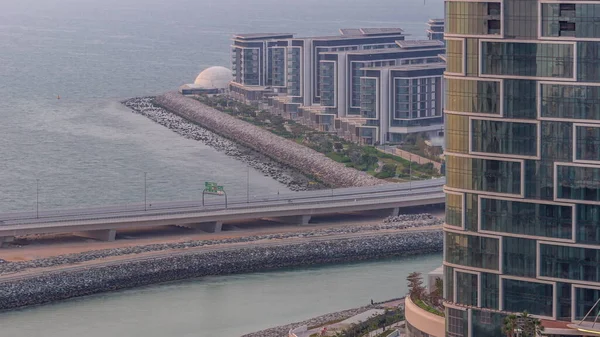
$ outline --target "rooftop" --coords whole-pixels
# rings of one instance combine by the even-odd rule
[[[401,34],[405,31],[404,30],[400,28],[361,28],[362,35],[370,35],[368,36],[377,35],[392,35]]]
[[[445,49],[444,41],[432,40],[400,40],[395,42],[399,48],[366,49],[360,50],[338,51],[326,52],[322,52],[322,54],[348,54],[357,55],[374,54],[397,53],[401,53],[419,50],[441,49]]]
[[[344,29],[341,29],[339,30],[341,35],[351,35],[353,36],[360,35],[362,34],[360,29],[358,28],[348,28]]]
[[[434,62],[436,63],[413,64],[406,65],[386,66],[376,67],[372,67],[360,68],[363,70],[394,70],[409,71],[414,70],[437,69],[446,69],[446,62]]]
[[[432,40],[398,40],[400,41],[396,41],[396,43],[400,48],[405,49],[415,49],[425,47],[441,47],[442,49],[446,45],[442,42],[444,41]]]
[[[341,35],[325,36],[308,37],[306,38],[317,40],[335,40],[348,39],[359,38],[378,37],[391,36],[398,35],[405,36],[404,30],[400,28],[395,28],[390,27],[386,28],[344,28],[339,30]]]
[[[391,28],[348,28],[340,29],[340,33],[344,36],[365,36],[386,35],[394,35],[401,34],[405,31],[400,28]]]
[[[274,39],[289,38],[293,38],[294,33],[244,33],[240,34],[234,34],[234,38],[237,39],[249,40],[262,39]]]

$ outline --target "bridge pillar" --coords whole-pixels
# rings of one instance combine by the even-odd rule
[[[105,230],[95,230],[78,232],[74,233],[75,235],[79,236],[93,239],[101,241],[115,241],[116,235],[116,230],[114,229],[109,229]]]
[[[222,231],[222,227],[223,223],[219,221],[214,221],[216,222],[209,222],[190,224],[186,224],[178,225],[178,226],[196,230],[200,230],[211,233],[218,233]]]
[[[400,212],[400,208],[398,207],[391,209],[391,213],[390,216],[395,217],[397,217],[398,216]]]
[[[288,224],[301,225],[308,225],[311,219],[311,215],[298,215],[296,216],[287,216],[274,218],[276,221]]]
[[[0,247],[3,247],[7,243],[13,242],[15,239],[15,237],[13,236],[7,236],[5,237],[0,237]]]

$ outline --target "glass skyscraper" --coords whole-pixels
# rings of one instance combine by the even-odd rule
[[[447,192],[444,261],[444,293],[446,300],[446,336],[504,336],[501,327],[506,312],[528,312],[541,318],[549,335],[582,335],[572,324],[580,321],[600,297],[600,1],[500,0],[483,2],[446,0],[445,33],[447,52],[445,115]]]

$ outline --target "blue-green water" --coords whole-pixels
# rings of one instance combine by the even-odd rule
[[[0,212],[8,210],[34,210],[36,197],[36,179],[40,180],[40,208],[114,204],[143,201],[143,172],[148,172],[148,199],[165,200],[198,198],[203,181],[212,180],[223,183],[231,194],[245,194],[246,182],[245,165],[197,142],[185,139],[143,117],[130,113],[118,104],[119,100],[135,96],[157,94],[191,82],[202,69],[214,65],[229,66],[231,35],[238,32],[286,31],[301,35],[334,34],[342,27],[377,26],[400,26],[415,37],[424,36],[427,18],[443,16],[443,0],[428,0],[426,7],[421,0],[325,0],[168,0],[1,0],[0,5],[0,156]],[[252,170],[250,191],[255,194],[285,190],[284,186]]]
[[[94,296],[12,312],[0,314],[0,336],[55,337],[95,337],[116,336],[139,337],[238,337],[243,334],[271,327],[304,320],[319,315],[369,304],[371,299],[378,301],[404,296],[407,292],[406,277],[410,272],[416,271],[426,273],[441,265],[441,254],[421,256],[381,261],[262,273],[217,277],[166,284]]]

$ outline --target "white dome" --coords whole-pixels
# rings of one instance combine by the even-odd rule
[[[215,66],[206,69],[199,74],[195,80],[194,85],[200,87],[204,89],[225,89],[228,87],[229,83],[233,79],[231,70],[227,68],[219,66]]]

